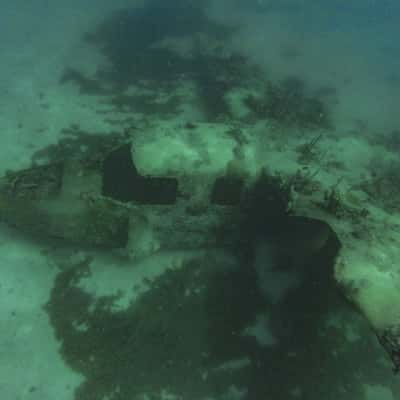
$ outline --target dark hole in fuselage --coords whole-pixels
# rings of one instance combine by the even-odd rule
[[[175,204],[178,192],[178,184],[177,180],[173,178],[157,177],[144,177],[139,174],[132,160],[130,144],[125,144],[110,153],[103,163],[102,186],[102,194],[107,197],[123,202],[135,202],[143,204]]]
[[[244,182],[240,177],[225,176],[217,178],[214,183],[213,188],[211,194],[211,203],[221,205],[229,205],[231,206],[240,204]]]

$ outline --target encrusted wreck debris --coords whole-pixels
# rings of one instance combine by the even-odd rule
[[[134,259],[145,257],[161,249],[185,248],[190,249],[224,247],[233,250],[251,248],[251,242],[260,235],[275,242],[282,251],[287,263],[307,263],[307,258],[318,252],[328,253],[335,270],[331,272],[345,294],[354,302],[367,318],[398,369],[399,365],[398,327],[400,322],[398,303],[393,303],[399,292],[398,269],[395,265],[398,231],[396,220],[362,199],[357,191],[344,193],[340,190],[346,179],[337,181],[327,168],[314,172],[298,163],[296,152],[284,164],[274,149],[260,149],[257,133],[244,126],[239,129],[220,123],[201,123],[193,125],[164,122],[147,127],[144,131],[103,146],[94,156],[89,145],[82,154],[65,154],[47,164],[36,165],[29,169],[7,173],[0,181],[0,215],[2,220],[31,233],[61,238],[83,246],[94,245],[106,248],[122,248]]]

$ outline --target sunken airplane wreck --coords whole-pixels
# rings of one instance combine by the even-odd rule
[[[297,228],[303,223],[307,225],[306,218],[296,217],[290,214],[290,191],[279,178],[268,176],[264,171],[252,178],[244,172],[236,140],[222,132],[211,142],[196,143],[189,126],[186,137],[181,132],[179,142],[176,137],[165,137],[157,141],[139,139],[112,141],[93,157],[90,148],[82,154],[67,155],[56,161],[15,172],[9,172],[0,180],[1,218],[9,224],[36,235],[57,238],[82,245],[127,249],[132,258],[140,258],[162,249],[181,248],[193,249],[220,246],[227,247],[252,240],[258,235],[267,235],[284,238],[284,230],[291,221]],[[304,246],[322,248],[332,232],[328,225],[321,221],[307,219],[310,226],[310,246]],[[290,243],[296,243],[296,238],[291,229]],[[312,236],[318,233],[318,241]]]
[[[69,151],[49,161],[21,171],[9,172],[0,180],[0,220],[34,235],[60,239],[81,245],[123,249],[132,259],[139,259],[165,249],[198,249],[222,247],[232,250],[240,256],[250,256],[254,240],[261,237],[274,243],[282,266],[293,268],[302,268],[316,257],[324,263],[321,268],[333,267],[332,273],[345,295],[353,301],[367,318],[394,364],[395,370],[400,368],[400,325],[394,316],[383,324],[375,318],[370,306],[360,294],[365,286],[358,288],[353,275],[348,274],[346,260],[357,248],[354,241],[346,248],[347,231],[340,230],[347,215],[351,221],[363,215],[348,214],[342,209],[338,219],[339,203],[333,193],[327,192],[312,194],[302,190],[306,177],[297,174],[290,176],[267,173],[264,168],[254,167],[253,157],[254,145],[243,130],[229,129],[223,124],[208,124],[184,125],[126,137],[122,135],[118,140],[103,138],[103,146],[87,146],[84,151]]]

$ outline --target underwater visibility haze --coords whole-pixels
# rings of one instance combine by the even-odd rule
[[[400,398],[400,46],[400,3],[390,0],[136,0],[0,1],[0,309],[0,399],[9,400],[298,400],[395,400]]]

